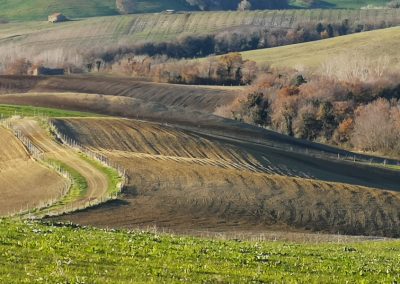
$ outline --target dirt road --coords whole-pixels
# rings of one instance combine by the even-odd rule
[[[64,145],[62,145],[53,140],[45,130],[40,126],[38,121],[29,118],[16,121],[15,126],[20,131],[33,142],[35,146],[42,150],[45,154],[45,158],[55,160],[65,164],[77,171],[80,175],[84,177],[88,185],[86,194],[78,198],[71,204],[69,206],[81,207],[90,201],[92,201],[104,195],[108,189],[108,176],[86,161],[74,150]]]

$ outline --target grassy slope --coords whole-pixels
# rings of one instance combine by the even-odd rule
[[[266,27],[292,27],[304,22],[319,22],[325,20],[331,22],[341,22],[347,18],[351,22],[375,20],[374,21],[399,19],[400,11],[396,10],[379,10],[373,11],[359,10],[297,10],[265,11],[237,12],[202,12],[198,13],[169,15],[165,14],[146,14],[111,17],[99,17],[53,25],[42,22],[15,23],[0,25],[0,45],[10,44],[14,46],[25,45],[24,54],[29,51],[28,46],[32,45],[37,48],[53,49],[57,47],[63,47],[74,48],[77,44],[82,52],[85,48],[91,48],[97,44],[104,46],[119,44],[131,44],[141,40],[168,40],[173,39],[182,34],[205,34],[243,25],[252,25]]]
[[[73,18],[77,18],[99,16],[114,15],[118,14],[115,4],[115,0],[67,0],[69,1],[61,0],[0,0],[0,18],[22,21],[33,20],[46,20],[48,15],[55,12],[61,12],[67,16]],[[190,9],[190,5],[185,4],[184,0],[170,0],[166,3],[168,1],[158,0],[139,0],[137,3],[137,13],[157,12],[167,9],[187,10]]]
[[[94,50],[112,49],[121,46],[128,46],[145,41],[162,41],[175,40],[178,36],[208,34],[241,26],[257,26],[265,28],[276,27],[288,28],[297,26],[304,22],[314,22],[328,21],[334,23],[340,23],[347,18],[351,23],[375,21],[392,21],[400,18],[400,9],[393,10],[289,10],[275,11],[271,10],[243,12],[205,12],[185,14],[183,13],[170,15],[164,14],[145,14],[121,16],[98,17],[63,23],[55,25],[40,21],[35,21],[0,25],[0,71],[10,62],[14,61],[22,56],[35,62],[41,62],[50,67],[59,66],[61,62],[69,62],[79,66],[83,63],[85,54],[89,54]]]
[[[208,34],[241,26],[278,27],[287,28],[297,26],[304,22],[313,22],[328,21],[337,24],[348,18],[351,23],[375,21],[392,21],[400,18],[400,9],[393,10],[300,10],[233,12],[205,12],[185,14],[183,13],[170,15],[164,14],[146,14],[122,16],[98,17],[54,25],[41,21],[5,24],[0,26],[0,71],[9,62],[22,56],[37,62],[41,61],[48,66],[59,66],[60,62],[68,62],[78,65],[83,64],[83,56],[95,50],[113,48],[120,46],[128,46],[145,41],[162,41],[175,40],[178,36]]]
[[[100,115],[88,113],[83,112],[71,111],[59,109],[46,108],[40,107],[24,106],[10,105],[0,104],[0,118],[4,118],[16,115],[23,116],[33,116],[56,117],[95,117]]]
[[[89,1],[81,0],[70,0],[66,1],[60,0],[0,0],[0,18],[22,21],[31,20],[45,20],[50,13],[57,12],[61,12],[69,17],[76,18],[99,16],[112,15],[118,14],[115,5],[115,0],[93,0]],[[193,10],[194,8],[186,3],[185,0],[137,0],[137,13],[159,12],[167,9],[184,10]],[[371,4],[377,6],[385,6],[388,0],[328,0],[326,1],[319,1],[311,8],[335,8],[356,9]],[[302,2],[293,0],[291,1],[292,7],[305,7]]]
[[[398,50],[398,44],[400,40],[400,28],[392,28],[388,29],[380,30],[351,35],[320,41],[267,49],[256,50],[241,53],[245,59],[253,60],[259,63],[264,63],[269,64],[275,67],[291,67],[304,66],[314,68],[319,67],[322,63],[342,55],[348,54],[353,52],[359,56],[365,58],[376,59],[382,56],[387,56],[391,58],[390,62],[392,66],[398,65],[400,61],[400,54]]]
[[[25,223],[0,221],[0,281],[6,283],[58,282],[81,283],[129,283],[133,281],[142,283],[177,282],[222,282],[239,283],[280,281],[289,282],[301,282],[336,283],[353,282],[374,283],[381,282],[394,283],[400,279],[400,268],[398,260],[400,242],[372,242],[349,244],[300,244],[273,242],[258,243],[254,242],[221,241],[184,237],[177,237],[136,232],[132,233],[121,231],[105,231],[90,229],[46,226],[36,223]]]
[[[332,8],[339,9],[337,8],[354,9],[358,9],[365,6],[370,5],[382,7],[386,6],[386,4],[391,0],[327,0],[323,1],[322,0],[318,1],[314,1],[316,2],[311,6],[313,8]],[[308,5],[305,5],[303,1],[299,0],[291,0],[290,2],[291,6],[297,7],[311,7]]]
[[[0,5],[2,8],[0,11],[0,17],[12,20],[46,20],[48,15],[55,12],[61,12],[70,17],[86,17],[90,16],[113,15],[117,14],[114,0],[93,0],[89,1],[77,0],[70,0],[66,1],[60,0],[32,0],[28,1],[24,0],[0,0]]]

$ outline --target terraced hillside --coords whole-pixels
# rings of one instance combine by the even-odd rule
[[[243,58],[255,61],[261,64],[268,64],[275,67],[290,67],[294,68],[301,67],[307,67],[313,69],[320,68],[322,64],[345,57],[348,58],[356,56],[360,58],[366,58],[373,62],[379,60],[383,57],[389,58],[388,65],[393,68],[397,68],[400,62],[400,54],[398,50],[398,43],[400,40],[400,28],[396,27],[387,29],[373,31],[334,38],[316,42],[312,42],[293,45],[274,48],[242,52]]]
[[[60,176],[56,172],[37,162],[31,158],[21,142],[8,130],[0,126],[0,193],[2,197],[0,200],[0,216],[8,215],[42,206],[47,202],[58,198],[62,193],[63,188],[67,185],[67,180]]]
[[[62,217],[61,219],[80,223],[100,226],[135,227],[154,225],[178,230],[209,230],[218,231],[247,230],[255,232],[273,228],[309,229],[322,231],[384,235],[396,235],[400,233],[396,228],[400,222],[396,213],[400,205],[400,194],[393,191],[378,190],[373,187],[398,189],[399,178],[398,173],[357,165],[312,158],[305,155],[290,153],[266,146],[237,141],[224,140],[220,137],[211,138],[175,127],[138,121],[111,119],[82,119],[55,120],[60,131],[125,167],[129,178],[128,186],[122,199],[97,208]]]
[[[193,34],[197,35],[213,33],[241,26],[255,26],[268,28],[275,27],[288,28],[297,26],[305,22],[321,22],[342,23],[343,20],[348,19],[350,23],[368,23],[371,19],[375,22],[384,21],[398,21],[400,17],[399,9],[391,10],[300,10],[229,12],[209,12],[166,14],[146,14],[110,17],[100,17],[68,22],[56,25],[39,22],[13,23],[0,25],[0,62],[4,63],[11,59],[20,58],[22,53],[27,58],[37,61],[42,61],[47,65],[60,65],[66,61],[77,64],[83,64],[82,56],[95,48],[100,49],[135,44],[141,41],[153,41],[172,40],[180,36]]]

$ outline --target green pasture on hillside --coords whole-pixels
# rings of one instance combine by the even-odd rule
[[[28,106],[12,105],[8,105],[0,104],[0,118],[5,118],[17,115],[18,116],[28,116],[28,117],[32,116],[55,117],[95,117],[100,115],[89,113],[83,112],[71,111],[60,109],[49,108],[39,107]]]
[[[72,226],[50,226],[36,223],[2,220],[0,224],[0,283],[158,283],[162,282],[187,283],[262,283],[274,281],[281,283],[367,283],[398,283],[400,279],[400,241],[393,241],[364,242],[352,244],[303,244],[272,242],[255,242],[223,241],[164,235],[142,232],[110,231]]]
[[[61,12],[71,19],[78,18],[101,16],[115,15],[119,14],[115,4],[116,0],[67,0],[69,1],[61,0],[0,0],[0,18],[11,20],[22,21],[39,20],[46,21],[48,16],[49,15],[56,12]],[[194,9],[183,0],[171,0],[167,1],[163,0],[137,0],[136,5],[137,13],[159,12],[167,9],[186,10]]]

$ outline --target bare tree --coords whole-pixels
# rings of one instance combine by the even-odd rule
[[[116,6],[118,10],[121,14],[129,14],[134,13],[136,9],[136,5],[135,0],[116,0]]]
[[[388,4],[387,2],[387,7],[394,9],[396,9],[400,8],[400,0],[393,0],[392,2],[391,0]]]
[[[328,77],[335,78],[342,81],[356,81],[358,80],[363,82],[376,80],[381,78],[390,73],[390,58],[386,56],[382,56],[377,58],[371,59],[355,54],[348,54],[335,57],[323,63],[321,67],[321,73]]]
[[[362,106],[357,109],[354,127],[354,131],[352,135],[352,142],[358,149],[375,152],[378,151],[388,153],[398,149],[398,140],[400,136],[399,119],[399,106],[393,105],[388,101],[384,99],[379,99],[365,106]]]
[[[7,67],[5,73],[8,75],[27,75],[29,74],[32,67],[32,62],[29,61],[29,60],[22,58],[24,59],[20,58],[22,59],[18,59],[11,63],[7,65]]]
[[[239,3],[238,8],[237,10],[240,11],[244,11],[251,10],[252,6],[250,2],[247,0],[243,0]]]

